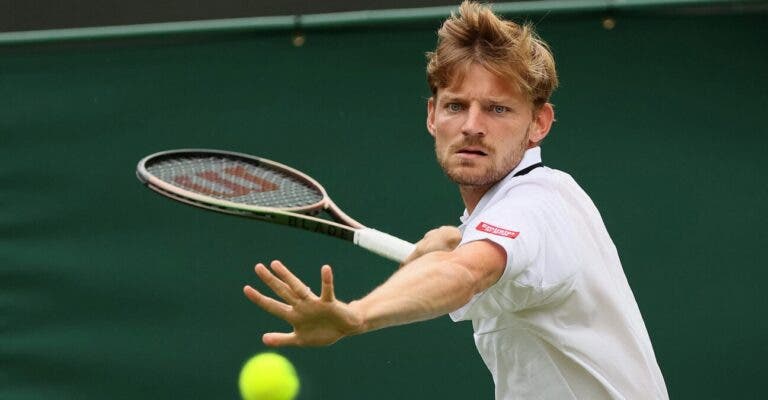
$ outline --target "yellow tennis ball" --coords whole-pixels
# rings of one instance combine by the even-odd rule
[[[294,367],[288,359],[276,353],[266,352],[255,355],[249,359],[243,366],[239,376],[239,387],[241,395],[244,400],[293,400],[299,392],[299,380]]]

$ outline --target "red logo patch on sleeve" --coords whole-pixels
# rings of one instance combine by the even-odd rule
[[[488,233],[512,239],[516,238],[520,232],[506,229],[498,227],[488,224],[484,222],[480,222],[475,229],[479,231]]]

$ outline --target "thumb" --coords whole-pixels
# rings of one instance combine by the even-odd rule
[[[274,333],[267,333],[263,335],[262,340],[264,344],[270,347],[293,346],[298,345],[295,333]]]

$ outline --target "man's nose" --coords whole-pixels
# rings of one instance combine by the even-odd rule
[[[466,113],[466,117],[462,126],[462,134],[467,135],[478,135],[482,136],[485,135],[484,115],[483,111],[481,107],[477,105],[470,105]]]

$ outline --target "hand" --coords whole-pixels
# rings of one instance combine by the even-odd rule
[[[428,253],[436,251],[452,251],[457,247],[461,240],[461,233],[458,228],[450,226],[443,226],[429,231],[424,236],[416,245],[415,250],[403,261],[402,266]]]
[[[250,286],[244,286],[244,294],[254,303],[266,311],[286,321],[293,326],[294,331],[290,333],[266,333],[263,337],[264,344],[268,346],[320,346],[329,345],[360,330],[362,326],[362,320],[348,304],[336,300],[334,293],[332,269],[327,264],[321,268],[321,296],[317,296],[279,261],[273,261],[271,265],[272,271],[260,263],[255,266],[255,272],[266,285],[285,302],[278,301],[262,294]]]

